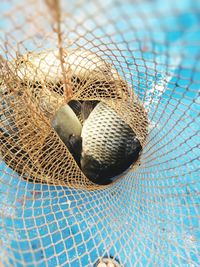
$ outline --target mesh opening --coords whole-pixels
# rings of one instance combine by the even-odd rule
[[[115,258],[124,266],[198,266],[199,258],[199,100],[199,4],[194,1],[183,1],[162,3],[158,1],[119,2],[115,1],[99,2],[76,1],[72,3],[61,1],[12,1],[1,3],[0,37],[1,41],[0,75],[1,85],[1,128],[5,132],[1,136],[1,176],[0,259],[5,266],[93,266],[102,257],[106,256]],[[82,173],[66,147],[52,128],[50,123],[55,113],[63,104],[73,99],[86,100],[101,100],[114,109],[131,127],[136,133],[143,147],[142,155],[137,163],[120,179],[108,186],[97,186],[90,182]],[[93,65],[97,71],[89,73]],[[51,58],[46,55],[46,51],[53,54]],[[45,65],[45,75],[41,69]],[[39,54],[39,59],[32,59]],[[25,181],[22,177],[33,181]],[[52,82],[52,76],[57,78]]]

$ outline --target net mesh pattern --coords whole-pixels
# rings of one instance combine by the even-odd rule
[[[199,90],[200,80],[199,21],[200,5],[195,1],[143,1],[52,1],[13,1],[1,1],[0,38],[0,110],[1,122],[0,126],[1,148],[0,181],[1,185],[0,214],[0,260],[4,266],[94,266],[101,257],[113,257],[123,266],[198,266],[200,237],[199,232],[199,124]],[[141,156],[128,172],[115,182],[106,186],[98,186],[89,181],[81,171],[74,159],[50,124],[58,109],[70,100],[100,100],[115,110],[118,114],[135,132],[143,147]]]

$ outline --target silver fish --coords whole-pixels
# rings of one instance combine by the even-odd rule
[[[103,130],[105,119],[108,123],[108,128],[116,127],[120,131],[124,128],[128,127],[126,134],[131,136],[131,132],[135,136],[130,127],[120,120],[120,118],[113,110],[106,106],[105,111],[106,117],[100,113],[99,109],[104,107],[104,104],[100,103],[94,109],[84,123],[83,130],[80,122],[74,113],[67,104],[63,105],[64,99],[62,95],[63,74],[60,62],[59,50],[46,50],[40,53],[34,53],[30,52],[23,56],[19,56],[16,60],[12,62],[11,67],[22,84],[21,91],[25,90],[37,107],[51,120],[53,116],[52,126],[65,144],[88,178],[98,183],[105,183],[101,179],[105,180],[118,174],[122,171],[127,168],[123,158],[126,156],[128,160],[133,158],[133,153],[131,149],[122,147],[130,143],[133,146],[140,145],[138,140],[130,142],[132,139],[128,137],[127,142],[124,141],[125,133],[121,136],[116,136],[116,144],[111,145],[111,147],[104,149],[103,145],[99,147],[94,151],[90,151],[93,147],[93,142],[103,142],[106,144],[110,143],[112,139],[108,130],[108,136],[104,136],[104,141],[100,139],[96,136],[95,127]],[[111,65],[99,56],[90,51],[79,49],[64,50],[63,58],[64,68],[68,76],[71,89],[76,98],[83,99],[87,99],[92,93],[102,94],[107,97],[113,94],[119,98],[123,93],[128,94],[128,85]],[[95,116],[102,119],[97,123],[101,126],[95,126]],[[114,116],[119,123],[115,125],[111,124]],[[119,152],[114,151],[118,149],[114,146],[120,141]],[[93,127],[88,123],[94,118]],[[94,134],[94,139],[92,138],[92,142],[88,141]],[[97,165],[100,166],[94,170],[92,168]],[[91,155],[93,160],[91,165],[90,162]],[[83,147],[81,145],[83,139]],[[86,90],[86,87],[91,89]],[[120,164],[117,164],[119,159]]]
[[[63,49],[64,53],[64,69],[69,72],[75,81],[75,88],[77,85],[77,80],[82,81],[90,81],[90,83],[101,82],[113,82],[125,87],[126,88],[126,83],[120,76],[116,70],[111,65],[98,55],[88,50],[85,50],[78,48],[74,49]],[[60,62],[59,51],[58,49],[51,49],[39,53],[29,52],[22,56],[18,56],[18,58],[11,64],[11,68],[15,71],[17,75],[23,82],[26,81],[34,83],[37,82],[53,87],[60,82],[63,78],[62,70]]]
[[[68,104],[66,104],[60,108],[56,113],[52,121],[52,126],[56,131],[65,144],[71,135],[75,135],[80,136],[81,134],[82,126],[76,115],[73,110],[72,110]]]
[[[56,113],[52,121],[52,126],[57,133],[60,138],[64,143],[67,147],[77,162],[81,161],[80,160],[81,148],[81,137],[82,126],[79,120],[74,112],[71,107],[67,104],[66,104],[60,108]]]
[[[130,126],[125,123],[114,110],[105,104],[106,103],[99,102],[89,115],[85,122],[84,122],[81,135],[82,139],[81,168],[84,174],[93,182],[99,184],[108,184],[113,181],[110,179],[120,174],[128,168],[132,163],[136,161],[142,148],[140,143]]]

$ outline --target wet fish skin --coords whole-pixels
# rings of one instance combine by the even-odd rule
[[[28,81],[33,83],[37,82],[46,84],[51,83],[55,84],[61,81],[63,78],[62,70],[60,62],[59,51],[58,49],[49,49],[39,53],[29,52],[24,55],[19,55],[16,60],[12,62],[11,67],[16,72],[18,77],[23,81]],[[101,57],[95,53],[91,52],[91,51],[78,48],[74,49],[64,49],[64,67],[67,71],[69,69],[72,75],[80,80],[90,80],[94,82],[111,81],[117,83],[126,87],[126,83],[122,80],[117,71],[107,62]]]
[[[58,134],[62,141],[66,144],[69,139],[70,136],[72,135],[81,136],[82,126],[76,115],[67,103],[60,108],[59,109],[55,114],[52,121],[52,126]]]
[[[66,104],[60,108],[56,113],[52,121],[52,126],[57,133],[60,138],[67,147],[72,155],[78,163],[80,162],[80,158],[82,146],[81,137],[82,126],[79,120],[74,112],[71,107],[67,104]]]
[[[84,123],[81,135],[82,139],[81,168],[84,174],[93,182],[99,184],[108,184],[112,182],[112,178],[122,173],[132,165],[138,158],[142,147],[131,127],[124,122],[115,111],[104,103],[100,102],[92,111],[87,119]]]

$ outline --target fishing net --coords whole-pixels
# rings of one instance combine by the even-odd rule
[[[1,151],[0,250],[0,259],[4,266],[93,266],[103,257],[114,258],[123,266],[198,266],[199,258],[199,181],[198,177],[199,165],[199,69],[199,19],[200,5],[195,1],[169,1],[165,3],[158,1],[92,1],[19,1],[1,1],[0,41],[0,96],[1,123],[0,128]],[[93,100],[102,101],[114,110],[135,132],[142,146],[142,152],[135,164],[110,185],[100,186],[93,183],[84,175],[66,146],[53,128],[51,123],[57,111],[72,100],[84,101]]]

